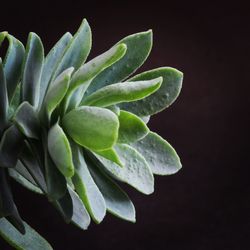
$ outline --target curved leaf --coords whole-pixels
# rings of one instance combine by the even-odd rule
[[[25,50],[23,44],[18,40],[14,37],[8,33],[7,37],[9,41],[9,45],[4,61],[4,70],[6,78],[7,85],[8,95],[9,100],[11,100],[15,91],[16,88],[20,80],[21,76],[22,65],[24,57]]]
[[[131,143],[139,140],[146,136],[148,134],[149,130],[145,123],[138,117],[132,113],[121,110],[120,112],[119,119],[120,126],[119,127],[119,132],[118,143]]]
[[[41,77],[40,92],[39,105],[40,107],[42,103],[47,90],[51,78],[58,64],[62,57],[63,53],[64,53],[67,46],[71,40],[72,39],[72,35],[68,32],[61,37],[61,38],[54,46],[50,51],[46,57],[44,63],[44,65]]]
[[[161,85],[162,81],[162,77],[160,77],[155,79],[147,81],[129,82],[125,82],[113,84],[102,88],[102,89],[98,90],[84,99],[81,104],[84,105],[104,107],[124,102],[129,102],[139,100],[148,96],[158,90]]]
[[[8,108],[8,97],[7,92],[6,79],[3,68],[2,60],[0,57],[0,134],[2,133],[5,128],[7,124]]]
[[[100,151],[94,151],[96,154],[101,156],[113,162],[122,167],[123,167],[123,164],[120,159],[114,148],[111,148],[106,150]]]
[[[80,102],[86,90],[91,83],[93,79],[105,69],[109,67],[123,57],[125,53],[127,48],[125,44],[120,44],[118,45],[111,48],[111,49],[97,57],[80,67],[80,69],[74,74],[70,84],[69,90],[67,94],[66,107],[67,109],[67,103],[70,100],[70,106],[69,108],[70,110],[76,107]],[[72,95],[72,93],[75,89],[76,91],[73,96]],[[77,89],[80,85],[82,86],[78,89],[76,90],[76,87]],[[71,100],[70,98],[72,96]]]
[[[103,219],[106,213],[106,208],[104,199],[100,191],[94,182],[90,174],[84,158],[81,150],[78,146],[73,143],[72,145],[73,157],[75,168],[75,174],[72,179],[73,183],[78,194],[81,199],[82,200],[91,216],[96,223],[100,223]]]
[[[44,57],[44,53],[43,46],[41,40],[36,34],[31,32],[28,39],[23,68],[22,79],[22,87],[21,91],[22,101],[28,101],[32,106],[37,107],[39,100],[40,81],[42,70]]]
[[[88,95],[105,86],[111,84],[123,81],[125,79],[139,68],[144,62],[148,56],[151,50],[152,46],[152,31],[150,30],[148,31],[134,34],[126,37],[117,43],[120,44],[125,42],[127,49],[125,56],[120,60],[104,71],[97,77],[94,80],[91,85],[88,89],[86,93]]]
[[[118,167],[116,164],[97,155],[98,160],[102,163],[101,168],[104,169],[111,175],[115,178],[126,183],[130,185],[139,191],[145,194],[149,194],[153,193],[154,189],[154,178],[151,170],[144,157],[133,148],[128,145],[124,144],[116,144],[115,148],[120,158],[124,164],[123,168]]]
[[[53,75],[52,80],[54,79],[66,69],[70,67],[74,67],[75,71],[76,70],[84,63],[88,56],[91,48],[92,42],[91,34],[91,30],[88,23],[86,19],[84,19],[78,30],[67,46],[67,47],[62,57],[59,62]]]
[[[9,170],[8,168],[9,175],[16,181],[24,187],[28,189],[33,192],[40,194],[43,194],[42,190],[37,186],[32,183],[20,174],[15,170],[10,168]]]
[[[49,243],[43,238],[33,229],[26,223],[24,222],[25,231],[26,231],[25,235],[23,235],[16,230],[5,218],[1,218],[0,221],[0,235],[12,246],[16,249],[21,250],[53,250]]]
[[[3,167],[12,167],[14,168],[16,166],[19,155],[20,154],[23,147],[24,138],[20,131],[17,129],[15,125],[13,125],[7,129],[4,133],[1,139],[0,148],[0,166]]]
[[[88,227],[90,223],[90,217],[82,201],[78,195],[72,188],[68,186],[68,190],[72,200],[73,204],[73,215],[71,221],[72,223],[81,229],[86,230]]]
[[[95,150],[105,150],[111,148],[116,142],[118,135],[119,122],[117,117],[112,111],[103,108],[82,106],[69,112],[69,113],[65,115],[62,121],[63,127],[73,140],[77,143],[87,148]]]
[[[136,81],[149,80],[161,76],[163,77],[163,81],[160,88],[154,93],[148,97],[144,99],[131,103],[125,103],[120,105],[121,109],[124,109],[129,111],[140,116],[145,116],[152,115],[161,111],[171,105],[175,101],[179,94],[182,86],[183,74],[179,71],[173,68],[167,67],[162,67],[142,73],[131,78],[129,81]]]
[[[35,139],[39,139],[40,133],[40,124],[36,111],[35,111],[33,106],[32,106],[27,102],[23,102],[18,108],[13,118],[13,120],[16,125],[19,129],[26,137]]]
[[[51,114],[60,103],[64,97],[68,89],[71,75],[74,69],[75,68],[71,67],[62,72],[54,81],[49,87],[44,99],[44,101],[41,112],[41,116],[45,118],[49,123],[51,115]]]
[[[124,191],[114,182],[105,174],[98,169],[95,165],[95,164],[90,161],[88,161],[88,166],[90,170],[90,172],[95,182],[99,188],[105,200],[106,205],[109,212],[114,215],[125,220],[132,221],[130,222],[135,222],[135,208],[132,202]]]
[[[0,32],[0,47],[5,38],[8,34],[8,32],[4,31],[2,32]]]
[[[177,154],[170,144],[158,135],[156,133],[150,132],[149,133],[149,134],[141,140],[136,142],[131,145],[133,147],[144,156],[146,160],[151,168],[154,174],[161,175],[170,175],[175,173],[179,171],[181,167],[181,163],[179,158]]]
[[[53,161],[61,173],[66,177],[72,177],[74,174],[74,166],[72,160],[72,154],[69,142],[64,132],[57,122],[53,127],[50,128],[48,135],[48,150]]]

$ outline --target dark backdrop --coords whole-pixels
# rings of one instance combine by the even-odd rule
[[[250,20],[247,8],[238,2],[233,6],[220,4],[199,6],[189,2],[185,5],[173,6],[168,0],[163,3],[155,1],[141,3],[137,1],[129,2],[84,1],[53,4],[33,1],[33,4],[22,6],[5,6],[1,1],[0,30],[7,30],[25,42],[29,31],[34,31],[40,35],[48,51],[64,32],[69,31],[73,33],[78,27],[83,17],[87,18],[93,30],[93,50],[90,57],[96,56],[127,35],[152,28],[154,32],[154,45],[151,55],[140,71],[162,66],[172,66],[184,72],[184,82],[182,92],[175,104],[168,109],[152,118],[149,124],[150,128],[163,136],[174,146],[181,158],[183,165],[182,170],[177,175],[166,177],[156,177],[155,192],[152,196],[145,196],[136,192],[130,188],[126,189],[133,200],[137,209],[137,224],[130,224],[108,215],[100,225],[91,225],[88,231],[81,231],[71,225],[66,225],[46,200],[27,191],[13,182],[13,190],[17,204],[23,217],[54,246],[55,250],[84,249],[128,249],[145,250],[149,249],[186,250],[242,250],[249,249],[250,218],[249,220],[250,204],[249,165],[247,148],[248,144],[249,113],[250,25]],[[0,239],[0,250],[10,248]]]

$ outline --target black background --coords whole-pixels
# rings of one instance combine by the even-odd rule
[[[189,2],[185,4],[178,2],[175,6],[168,1],[163,2],[93,1],[46,3],[42,1],[33,1],[30,5],[18,6],[13,3],[0,5],[0,30],[7,30],[25,43],[29,30],[40,34],[47,52],[65,31],[75,32],[83,17],[87,18],[92,28],[93,36],[93,48],[90,58],[99,54],[127,35],[152,28],[154,32],[154,45],[151,55],[139,72],[161,66],[172,66],[184,72],[184,80],[182,92],[175,104],[163,112],[151,118],[149,125],[152,130],[158,132],[174,146],[181,158],[183,167],[179,173],[173,176],[155,178],[155,193],[149,197],[136,192],[130,188],[126,188],[137,209],[137,224],[128,223],[108,215],[100,225],[92,224],[88,231],[81,231],[73,226],[65,224],[57,213],[45,199],[29,192],[13,182],[13,189],[16,202],[23,217],[28,222],[52,244],[55,250],[110,249],[129,249],[204,250],[218,249],[225,250],[250,250],[249,236],[250,228],[249,167],[248,154],[249,107],[250,37],[250,21],[248,8],[237,1],[233,7],[226,4],[207,5],[203,3],[199,5]],[[0,238],[0,250],[9,250],[8,246]]]

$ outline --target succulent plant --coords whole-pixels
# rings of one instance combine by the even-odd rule
[[[152,30],[127,36],[103,54],[85,63],[91,48],[91,32],[88,22],[84,19],[80,27],[74,36],[66,32],[44,58],[43,45],[38,35],[30,32],[25,49],[20,41],[6,32],[0,32],[0,45],[7,40],[9,44],[4,60],[0,60],[0,235],[17,249],[52,249],[50,245],[21,218],[14,201],[10,186],[10,177],[28,189],[39,194],[45,195],[59,212],[67,223],[72,223],[86,231],[91,219],[96,223],[100,223],[108,212],[124,220],[135,222],[135,208],[128,196],[116,182],[123,182],[133,187],[143,194],[151,194],[154,190],[154,175],[168,175],[176,173],[181,167],[180,159],[169,143],[148,128],[147,123],[151,116],[161,111],[173,103],[179,94],[182,84],[183,74],[174,68],[162,67],[139,74],[129,78],[144,62],[149,55],[152,45]]]

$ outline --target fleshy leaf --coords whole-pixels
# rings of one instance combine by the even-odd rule
[[[118,83],[106,86],[85,98],[81,104],[84,105],[104,107],[124,102],[129,102],[139,100],[148,96],[158,90],[161,85],[162,81],[162,77],[160,77],[155,79],[147,81],[127,82]]]
[[[161,175],[169,175],[174,174],[179,171],[181,167],[181,163],[179,158],[177,154],[170,144],[158,135],[156,133],[150,132],[149,133],[149,134],[141,140],[136,142],[130,145],[133,147],[144,156],[146,160],[151,168],[154,174]]]
[[[80,69],[74,74],[70,84],[69,90],[67,94],[66,104],[66,109],[68,105],[67,103],[70,100],[70,106],[69,108],[70,110],[74,108],[80,103],[83,96],[86,90],[91,83],[94,78],[104,70],[119,60],[123,57],[126,51],[126,45],[124,44],[120,44],[118,45],[111,48],[111,49],[97,57],[80,67]],[[76,90],[74,94],[71,99],[70,98],[72,94],[71,93]],[[78,88],[77,90],[75,89]]]
[[[66,177],[72,177],[74,173],[74,166],[72,160],[72,154],[69,142],[63,130],[59,125],[57,122],[53,127],[50,128],[48,135],[48,150],[53,161],[61,173]]]
[[[120,112],[119,119],[120,126],[119,128],[119,132],[118,143],[131,143],[139,140],[146,136],[148,134],[149,130],[145,123],[138,117],[132,113],[121,110]]]
[[[39,102],[40,80],[43,66],[44,54],[43,46],[41,40],[36,34],[31,32],[28,39],[23,68],[22,79],[22,87],[21,91],[22,101],[28,101],[32,106],[37,107],[37,106]]]
[[[2,32],[0,32],[0,47],[5,38],[8,34],[8,32],[4,31]]]
[[[135,222],[135,210],[134,206],[132,202],[124,191],[104,173],[97,168],[94,163],[89,160],[88,163],[87,163],[91,174],[95,182],[99,188],[105,200],[106,206],[108,211],[114,215],[125,220],[132,221],[130,222]]]
[[[11,100],[17,86],[20,80],[22,67],[22,64],[24,57],[25,50],[23,44],[18,40],[14,37],[8,33],[7,37],[9,41],[9,45],[4,61],[4,70],[7,84],[8,96],[9,100]]]
[[[95,151],[95,153],[113,162],[122,167],[123,167],[123,164],[119,158],[119,157],[114,148],[111,148],[106,150],[100,151]]]
[[[77,145],[73,144],[72,145],[73,157],[75,168],[75,174],[72,179],[74,185],[77,193],[85,205],[88,211],[93,219],[96,223],[100,223],[103,219],[106,213],[106,208],[104,199],[100,191],[94,182],[90,174],[84,158],[81,150]]]
[[[25,229],[21,218],[19,214],[15,204],[13,198],[8,179],[7,180],[6,170],[2,168],[0,168],[0,214],[0,218],[4,216],[5,217],[9,220],[11,224],[13,224],[17,230],[23,234],[25,233]]]
[[[76,192],[69,186],[68,185],[68,190],[72,200],[73,204],[73,215],[71,221],[72,223],[81,229],[86,230],[88,227],[90,223],[90,217],[82,201]]]
[[[67,46],[67,47],[53,75],[52,80],[54,79],[66,69],[70,67],[74,67],[75,71],[76,70],[84,63],[88,56],[92,45],[91,30],[88,23],[86,19],[84,19],[81,25],[76,33]]]
[[[43,238],[33,229],[26,223],[24,222],[25,231],[26,231],[25,235],[23,235],[16,230],[5,218],[1,218],[0,221],[0,235],[12,246],[16,249],[21,250],[34,250],[32,249],[39,250],[53,250],[49,243]]]
[[[150,116],[143,116],[141,117],[140,117],[143,121],[146,125],[150,120]]]
[[[163,77],[163,81],[161,87],[155,93],[144,99],[131,103],[125,103],[120,105],[121,109],[127,110],[140,116],[145,116],[152,115],[161,111],[171,105],[175,101],[179,94],[182,86],[183,74],[179,71],[173,68],[167,67],[162,67],[142,73],[131,78],[129,81],[136,81],[149,80],[161,76]]]
[[[123,43],[127,45],[127,50],[125,56],[120,60],[104,71],[97,77],[94,80],[91,85],[88,89],[86,94],[88,95],[105,86],[111,84],[123,81],[125,79],[139,68],[144,62],[148,56],[151,50],[152,46],[152,31],[150,30],[148,31],[139,33],[128,36],[117,43],[119,44]]]
[[[44,102],[41,110],[43,118],[47,120],[48,123],[49,121],[52,113],[62,100],[64,97],[68,89],[71,75],[74,69],[75,68],[71,67],[62,72],[52,83],[49,87],[44,99]]]
[[[40,133],[40,124],[36,111],[35,111],[33,106],[32,106],[27,102],[23,102],[18,108],[13,118],[13,120],[16,125],[19,129],[26,137],[35,139],[39,139]]]
[[[90,149],[97,150],[105,150],[111,148],[116,142],[118,135],[119,122],[117,116],[111,111],[107,109],[96,107],[92,107],[82,106],[71,111],[65,115],[62,121],[63,127],[65,130],[75,142],[81,145]]]
[[[8,110],[8,97],[7,92],[6,79],[3,67],[2,60],[0,57],[0,134],[2,133],[5,128],[7,124]]]
[[[9,174],[13,179],[23,186],[31,191],[32,191],[39,194],[43,194],[42,190],[37,186],[32,183],[16,171],[16,170],[9,168],[8,170]]]
[[[17,163],[18,158],[23,146],[23,140],[24,140],[23,136],[19,130],[17,129],[15,125],[13,125],[7,129],[4,133],[1,139],[0,148],[0,166],[3,167],[15,167]]]
[[[151,170],[148,164],[143,156],[133,148],[128,145],[124,144],[116,144],[115,148],[120,158],[124,164],[123,168],[118,167],[116,164],[99,156],[97,157],[100,164],[101,162],[100,168],[104,169],[113,177],[130,185],[139,191],[145,194],[149,194],[153,193],[154,189],[154,178]]]
[[[61,38],[54,46],[50,51],[46,57],[44,63],[44,65],[41,78],[40,91],[39,105],[40,107],[42,103],[48,87],[49,83],[54,71],[55,71],[56,67],[61,59],[63,54],[64,53],[67,46],[71,40],[72,39],[72,35],[68,32],[61,37]]]

